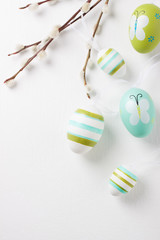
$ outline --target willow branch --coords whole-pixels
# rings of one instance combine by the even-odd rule
[[[18,71],[11,77],[5,80],[4,83],[5,83],[11,80],[14,80],[19,74],[21,72],[35,59],[40,52],[44,50],[44,52],[51,43],[54,39],[55,38],[50,38],[45,44],[45,45],[36,52],[33,56],[29,58],[22,68]],[[63,25],[59,28],[59,32],[61,32],[67,28],[74,23],[78,21],[81,17],[76,17],[78,18],[74,19],[75,18],[75,14],[70,18],[70,22],[68,24],[68,21]],[[83,14],[84,17],[87,14],[99,4],[102,0],[98,0],[90,9],[88,12]]]
[[[43,1],[42,1],[35,3],[39,6],[46,3],[54,1],[55,0],[45,0]],[[21,10],[23,10],[31,6],[33,4],[31,3],[28,4],[24,6],[19,8]],[[88,3],[91,3],[92,0],[87,0]]]
[[[88,85],[87,84],[86,72],[89,60],[90,60],[91,56],[92,49],[89,49],[87,55],[83,69],[83,76],[84,86]],[[101,21],[103,15],[103,11],[101,10],[100,14],[96,23],[92,36],[92,40],[95,38],[97,31]],[[90,99],[91,98],[89,93],[87,93],[87,97]],[[106,6],[109,2],[109,0],[108,0],[105,2]]]
[[[15,52],[8,54],[8,56],[16,55],[16,54],[20,53],[25,50],[34,46],[37,46],[42,42],[40,41],[33,43],[32,44],[23,46],[21,49]]]
[[[51,2],[53,0],[46,0],[38,2],[37,1],[37,5],[39,5],[39,6],[48,2]],[[21,10],[25,9],[31,6],[33,4],[31,3],[27,4],[26,6],[18,8]]]
[[[98,0],[95,4],[93,4],[88,12],[83,14],[83,16],[87,16],[85,15],[87,14],[93,9],[101,2],[102,2],[102,0]],[[81,16],[78,17],[68,24],[68,26],[69,26],[74,23],[81,19]]]
[[[81,17],[76,18],[77,15],[81,12],[81,8],[79,8],[71,18],[70,17],[68,21],[67,19],[67,22],[61,27],[61,31],[65,29],[65,28],[70,26],[72,24],[80,19]],[[7,55],[10,56],[15,55],[20,53],[27,49],[33,47],[33,46],[37,46],[42,42],[40,39],[40,41],[27,45],[26,45],[19,50],[9,54]],[[92,10],[99,2],[98,0],[91,8],[90,10]],[[91,0],[87,0],[87,2],[91,3],[93,1]],[[84,13],[83,16],[84,16],[88,13]]]

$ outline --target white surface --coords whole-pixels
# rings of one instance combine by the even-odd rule
[[[1,2],[0,13],[1,30],[0,49],[0,134],[0,240],[109,240],[133,240],[150,239],[159,240],[160,236],[159,218],[160,214],[160,190],[159,186],[160,176],[158,167],[146,172],[137,185],[134,191],[127,196],[120,198],[114,198],[109,194],[108,179],[111,175],[113,170],[119,165],[141,159],[145,160],[154,158],[152,152],[156,150],[160,143],[158,128],[154,128],[152,135],[146,139],[137,139],[128,134],[121,122],[119,116],[105,114],[105,132],[100,142],[93,151],[84,156],[75,155],[68,147],[66,139],[66,129],[68,120],[75,109],[86,102],[84,90],[79,76],[86,54],[85,43],[75,33],[72,29],[63,33],[59,39],[48,50],[48,60],[40,62],[35,61],[32,70],[27,70],[19,76],[17,87],[12,90],[3,85],[3,80],[16,71],[25,55],[8,58],[7,53],[13,50],[17,43],[30,43],[46,36],[53,24],[62,24],[80,5],[83,1],[74,0],[62,1],[53,7],[42,6],[40,12],[19,11],[17,7],[29,2],[20,0],[6,0]],[[125,78],[130,83],[136,80],[138,75],[146,60],[160,49],[160,45],[152,54],[142,55],[136,53],[129,42],[128,33],[128,26],[130,17],[133,11],[138,5],[150,1],[138,0],[115,0],[110,3],[111,15],[103,18],[102,34],[96,38],[101,48],[108,48],[112,47],[118,50],[127,62],[128,70]],[[97,67],[89,75],[89,83],[97,89],[105,106],[117,108],[120,95],[128,88],[127,84],[119,84],[107,79],[106,75]],[[158,66],[147,77],[141,86],[151,94],[156,106],[158,120],[160,105],[159,96],[160,88]],[[95,24],[96,15],[99,8],[87,17],[90,26]],[[81,23],[75,26],[80,27]]]

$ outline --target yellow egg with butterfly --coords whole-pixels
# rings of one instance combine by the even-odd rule
[[[134,49],[140,53],[146,53],[150,52],[155,49],[155,47],[159,44],[160,40],[160,8],[157,6],[153,4],[144,4],[136,8],[132,15],[130,22],[129,29],[129,35],[131,43]]]

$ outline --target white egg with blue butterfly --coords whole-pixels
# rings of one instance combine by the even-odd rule
[[[151,132],[152,131],[155,120],[155,109],[153,101],[149,94],[145,91],[141,89],[137,88],[131,88],[130,90],[125,93],[121,99],[120,104],[120,113],[122,121],[127,130],[134,136],[140,138],[148,136]]]
[[[109,184],[110,192],[113,196],[118,196],[126,194],[132,190],[135,186],[137,182],[138,179],[134,172],[127,167],[125,166],[121,166],[116,169],[115,170],[112,174],[112,175],[109,180]]]
[[[95,106],[91,105],[90,106],[86,106],[81,108],[79,108],[74,112],[69,121],[67,133],[67,137],[69,144],[70,148],[73,152],[81,154],[90,151],[99,141],[103,133],[104,127],[104,118],[101,113]]]
[[[123,58],[120,53],[115,50],[116,49],[111,48],[109,49],[105,49],[101,50],[98,54],[97,61],[97,63],[102,70],[107,74],[115,78],[120,78],[124,76],[126,72],[126,64]]]

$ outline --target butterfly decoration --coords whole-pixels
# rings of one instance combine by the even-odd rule
[[[129,96],[130,100],[126,103],[126,109],[131,115],[130,120],[130,124],[134,126],[136,126],[139,122],[140,121],[145,124],[148,124],[150,120],[150,117],[147,111],[149,110],[149,101],[148,103],[147,99],[140,99],[144,96],[140,93],[136,95],[138,96],[132,95]]]
[[[137,11],[137,9],[131,19],[130,24],[130,39],[133,40],[135,36],[138,40],[143,41],[145,38],[145,33],[143,29],[144,28],[148,25],[149,21],[149,20],[148,16],[144,15],[145,13],[145,11],[144,10],[140,11]]]

